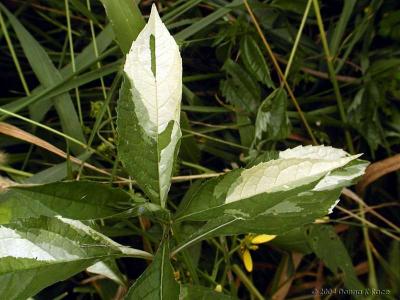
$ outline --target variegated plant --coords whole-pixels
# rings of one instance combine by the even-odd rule
[[[87,268],[92,272],[103,274],[124,285],[124,281],[113,275],[109,260],[126,256],[153,259],[152,263],[132,286],[125,299],[199,299],[209,290],[199,287],[193,288],[175,280],[170,258],[181,252],[185,253],[187,247],[207,238],[215,236],[252,233],[282,236],[292,230],[329,214],[337,203],[343,187],[350,185],[363,173],[367,163],[358,159],[360,155],[350,155],[342,150],[324,146],[300,146],[280,152],[276,159],[262,162],[250,168],[240,168],[211,179],[194,183],[181,202],[176,212],[170,211],[168,204],[168,194],[181,139],[180,114],[182,86],[182,62],[178,47],[153,6],[148,22],[135,41],[126,57],[124,68],[124,79],[120,92],[118,111],[119,157],[128,174],[142,191],[143,196],[108,187],[96,182],[62,182],[30,186],[13,186],[0,196],[0,299],[26,299],[52,283],[65,279]],[[112,218],[132,218],[138,216],[144,216],[161,225],[164,234],[157,243],[158,249],[155,255],[119,245],[96,230],[101,225],[93,220]],[[182,229],[185,222],[190,222],[192,228],[190,234]]]

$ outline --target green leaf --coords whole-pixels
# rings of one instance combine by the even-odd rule
[[[71,63],[60,70],[60,72],[64,78],[64,82],[60,82],[46,88],[42,86],[37,87],[30,96],[24,97],[2,106],[2,108],[15,112],[17,112],[30,105],[30,110],[33,118],[39,121],[42,117],[49,109],[52,103],[48,100],[61,93],[58,91],[61,91],[68,81],[69,83],[73,75],[73,71]],[[75,57],[76,73],[79,73],[90,66],[99,61],[99,59],[94,54],[94,42],[92,42],[79,54]],[[95,40],[98,51],[101,53],[110,45],[114,37],[111,27],[111,25],[105,27],[103,31],[99,33]],[[76,82],[79,78],[79,75],[75,80]],[[72,89],[74,86],[70,86]]]
[[[349,118],[348,117],[350,123],[366,140],[372,152],[373,152],[377,149],[379,145],[383,145],[385,144],[384,140],[382,122],[380,119],[379,110],[384,104],[384,97],[381,93],[378,86],[375,82],[370,82],[358,91],[352,103],[348,108]]]
[[[54,65],[47,53],[28,31],[25,28],[1,3],[0,8],[4,11],[17,35],[25,55],[37,78],[44,87],[50,87],[62,81],[63,77]],[[77,114],[71,98],[69,94],[65,93],[54,98],[54,104],[60,119],[62,128],[65,133],[85,143],[85,138],[79,122]],[[82,147],[75,144],[71,144],[71,149],[76,153],[82,152]]]
[[[245,35],[242,39],[240,45],[241,54],[241,58],[245,66],[250,73],[255,75],[258,81],[263,83],[270,88],[276,87],[271,79],[268,66],[262,52],[258,46],[256,41],[249,35]]]
[[[238,108],[248,113],[255,112],[257,108],[260,101],[260,94],[261,92],[258,83],[254,81],[250,75],[239,65],[230,59],[228,59],[225,63],[222,69],[230,76],[227,80],[221,82],[221,86],[220,88],[224,97],[226,97],[229,102],[233,104]]]
[[[284,139],[290,134],[291,127],[287,112],[287,96],[286,91],[282,88],[278,88],[271,93],[261,104],[258,110],[255,126],[256,126],[255,133],[255,139],[260,141],[263,137],[264,132],[266,136],[265,139],[269,141]]]
[[[184,160],[194,163],[198,164],[200,159],[201,153],[196,140],[193,135],[186,134],[188,135],[184,137],[183,136],[181,143],[180,151],[179,156]],[[182,111],[181,116],[181,128],[184,130],[192,130],[192,128],[189,122],[189,120],[186,113]]]
[[[259,164],[249,169],[237,169],[221,176],[193,186],[185,196],[175,216],[175,221],[206,221],[207,223],[184,242],[177,247],[179,250],[209,236],[228,235],[251,232],[280,235],[296,227],[309,223],[331,212],[336,204],[342,188],[351,184],[357,178],[363,174],[367,164],[359,160],[354,161],[358,156],[350,156],[342,150],[323,146],[301,146],[278,153],[280,158]]]
[[[169,257],[170,254],[168,245],[164,241],[161,245],[152,263],[136,281],[127,293],[125,300],[134,300],[138,299],[145,300],[171,300],[179,298],[179,284],[175,281],[173,269]]]
[[[72,164],[68,161],[62,163],[56,164],[35,174],[31,177],[28,178],[21,183],[26,184],[40,184],[51,183],[65,179],[68,175],[69,167],[73,171],[80,169],[80,165]],[[86,151],[77,157],[80,161],[86,161],[92,154],[92,152]]]
[[[253,140],[255,129],[254,125],[252,125],[251,120],[248,115],[238,112],[236,114],[236,122],[239,129],[239,133],[240,137],[241,145],[248,147],[250,147],[253,141]],[[244,125],[244,124],[248,124],[249,125]]]
[[[236,206],[230,205],[225,208],[227,209],[213,210],[218,213],[212,214],[209,212],[204,213],[210,216],[208,221],[194,233],[185,240],[180,243],[173,251],[174,254],[204,239],[217,236],[250,233],[278,235],[282,235],[297,227],[314,222],[315,219],[325,216],[336,203],[341,191],[341,187],[334,190],[320,191],[311,191],[313,183],[305,187],[301,187],[294,189],[290,192],[285,192],[275,193],[267,197],[265,196],[246,200],[248,203],[237,202]]]
[[[273,240],[269,243],[274,246],[287,251],[293,251],[301,253],[306,254],[312,253],[312,250],[309,245],[306,238],[306,230],[310,224],[305,226],[300,226],[293,229],[285,233],[278,236]],[[314,226],[319,226],[317,225],[311,225]]]
[[[330,270],[336,274],[342,273],[345,286],[350,289],[356,290],[360,290],[364,289],[363,284],[358,279],[355,273],[351,258],[342,242],[335,232],[332,226],[322,225],[313,225],[308,228],[306,237],[313,251],[319,258],[323,260],[325,264]]]
[[[132,46],[131,50],[127,56],[124,68],[125,78],[120,94],[118,106],[118,117],[117,121],[119,136],[118,150],[120,159],[129,173],[152,201],[164,207],[169,189],[174,164],[178,151],[181,134],[180,125],[180,109],[182,89],[182,62],[178,47],[159,17],[154,5],[148,23]],[[151,41],[155,41],[152,48]]]
[[[194,220],[201,221],[218,216],[222,213],[234,213],[245,216],[249,213],[248,217],[260,213],[265,205],[271,205],[276,201],[286,199],[290,196],[295,197],[298,193],[302,193],[301,189],[307,188],[310,192],[337,188],[340,184],[339,179],[333,178],[331,172],[345,166],[360,155],[349,156],[343,150],[322,146],[300,146],[295,148],[286,150],[279,153],[279,158],[261,163],[249,169],[237,169],[226,174],[207,181],[195,187],[196,191],[189,193],[182,202],[176,216],[177,220]],[[352,178],[362,174],[358,168],[355,174],[344,174]],[[362,172],[366,165],[360,162]]]
[[[111,188],[107,185],[91,182],[77,181],[75,182],[60,182],[34,186],[12,187],[5,193],[0,194],[0,224],[8,223],[19,219],[32,217],[45,216],[51,217],[59,215],[63,217],[79,220],[85,220],[107,218],[127,210],[133,207],[133,203],[129,194],[120,189]]]
[[[78,220],[90,220],[101,219],[118,216],[121,217],[132,217],[142,215],[161,222],[168,222],[170,219],[170,213],[166,210],[155,204],[149,202],[137,195],[131,195],[121,189],[113,188],[103,184],[93,182],[77,181],[75,182],[61,182],[32,186],[18,186],[10,187],[7,192],[0,194],[0,224],[5,224],[20,219],[33,217],[46,216],[51,217],[59,215],[63,217]]]
[[[187,40],[190,37],[199,32],[216,21],[220,19],[227,14],[234,8],[242,5],[243,4],[242,0],[234,0],[234,1],[219,8],[217,10],[198,21],[189,26],[181,31],[175,35],[176,40],[181,41]]]
[[[194,299],[199,300],[222,300],[237,299],[229,295],[219,292],[214,291],[210,288],[204,287],[205,286],[191,285],[181,285],[180,290],[179,299],[182,300],[190,300]]]
[[[151,255],[143,251],[121,246],[98,232],[80,222],[59,217],[55,218],[42,217],[35,219],[28,219],[5,225],[0,226],[0,298],[9,300],[24,299],[34,295],[45,287],[57,282],[68,278],[92,265],[96,262],[106,258],[128,256],[146,258],[151,258]]]
[[[307,3],[307,0],[294,0],[296,1],[290,0],[274,0],[271,4],[272,7],[276,7],[281,9],[296,13],[301,15],[302,14],[304,13]]]
[[[101,0],[101,1],[105,8],[107,16],[111,23],[118,43],[119,43],[121,49],[125,54],[129,52],[132,43],[136,38],[145,25],[143,17],[135,1],[127,0],[121,0],[117,1],[111,0]]]
[[[334,27],[333,32],[330,39],[329,44],[330,52],[332,56],[334,56],[338,55],[338,51],[340,46],[343,42],[343,38],[346,28],[351,17],[356,3],[358,1],[354,0],[343,1],[343,7],[341,15],[340,13],[340,18],[337,24],[333,23]]]

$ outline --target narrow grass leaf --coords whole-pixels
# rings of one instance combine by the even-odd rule
[[[61,74],[53,64],[45,50],[41,46],[25,28],[4,6],[0,4],[1,9],[4,11],[16,33],[25,54],[36,76],[44,87],[48,87],[58,83],[63,80]],[[59,115],[62,127],[65,133],[75,138],[80,141],[85,142],[85,138],[79,122],[78,117],[70,96],[66,93],[54,98],[54,104]],[[82,152],[82,148],[77,145],[71,145],[71,149],[76,153]]]
[[[116,1],[112,0],[101,0],[101,1],[105,8],[108,18],[111,23],[118,43],[121,49],[125,54],[129,52],[132,43],[136,38],[145,25],[143,18],[139,9],[135,1],[125,0]]]

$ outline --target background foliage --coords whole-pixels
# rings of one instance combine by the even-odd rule
[[[222,250],[233,249],[246,237],[240,236],[224,239],[209,239],[200,246],[192,248],[192,264],[201,278],[188,278],[186,266],[177,264],[173,267],[182,281],[200,282],[214,289],[220,283],[232,294],[244,299],[275,294],[275,299],[292,298],[304,299],[316,297],[309,292],[312,288],[330,287],[371,288],[390,289],[389,300],[398,296],[400,281],[398,210],[399,178],[396,172],[399,168],[400,122],[400,4],[396,0],[324,1],[294,1],[279,0],[261,1],[188,0],[184,1],[157,1],[160,14],[181,47],[184,70],[182,127],[183,139],[170,196],[176,206],[192,180],[269,159],[276,151],[301,144],[325,144],[364,154],[363,159],[375,162],[357,188],[358,196],[348,191],[330,221],[336,234],[327,227],[309,228],[300,235],[293,233],[253,251],[254,270],[251,274],[244,271],[239,253]],[[54,1],[48,0],[29,1],[5,0],[0,4],[0,68],[0,113],[1,150],[0,167],[2,174],[17,182],[46,183],[64,179],[87,179],[131,188],[116,154],[116,107],[125,53],[143,25],[152,1],[141,1],[136,8],[131,1],[87,0]],[[119,299],[125,288],[143,272],[147,262],[122,257],[113,267],[120,283],[86,272],[52,286],[38,294],[37,299]],[[142,218],[97,223],[102,232],[122,243],[150,251],[161,234],[160,229]],[[95,167],[88,168],[73,163],[72,154]],[[311,235],[323,241],[312,240],[305,244]],[[315,253],[304,257],[298,251]],[[355,268],[345,264],[350,258]],[[83,148],[93,148],[94,154],[90,153]],[[337,233],[343,243],[338,242]]]

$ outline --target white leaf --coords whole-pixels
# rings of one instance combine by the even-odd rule
[[[330,147],[332,146],[322,146],[324,145],[317,146],[313,146],[309,145],[307,146],[298,146],[294,148],[288,149],[279,153],[279,158],[310,158],[315,159],[334,160],[342,158],[348,156],[348,153],[341,149]]]
[[[178,46],[159,17],[155,5],[153,4],[149,20],[147,24],[133,43],[125,62],[124,70],[131,82],[132,90],[135,100],[135,110],[140,124],[147,134],[151,136],[162,133],[166,128],[170,120],[179,123],[182,83],[182,62]],[[150,43],[151,36],[154,36],[155,46],[155,77],[152,70],[152,59]]]
[[[103,261],[101,261],[94,264],[88,268],[86,270],[91,273],[102,275],[112,280],[120,285],[124,286],[123,278],[121,278],[122,274],[118,273],[109,265]]]
[[[306,147],[297,147],[293,149],[289,149],[280,153],[279,159],[261,163],[249,169],[244,170],[236,181],[232,185],[229,190],[225,203],[228,203],[248,198],[263,193],[270,193],[292,189],[312,182],[324,176],[330,172],[345,165],[361,155],[347,156],[348,154],[342,150],[330,147],[318,146],[308,146]]]

